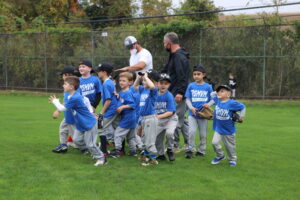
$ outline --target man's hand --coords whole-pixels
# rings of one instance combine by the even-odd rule
[[[52,116],[54,118],[52,119],[57,119],[59,116],[60,112],[57,110],[55,110]]]
[[[175,97],[175,102],[177,103],[181,103],[183,99],[183,95],[179,94],[178,93]]]
[[[121,68],[113,71],[117,72],[124,72],[129,70],[129,66]]]

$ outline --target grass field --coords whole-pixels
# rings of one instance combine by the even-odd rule
[[[229,166],[227,161],[215,166],[209,164],[214,156],[211,144],[212,134],[211,123],[209,126],[207,155],[202,158],[185,159],[183,153],[176,154],[176,163],[160,162],[158,166],[140,167],[136,158],[124,157],[117,159],[109,159],[109,165],[94,168],[91,157],[83,155],[76,149],[71,149],[65,154],[55,154],[50,151],[58,144],[58,127],[62,118],[54,121],[51,116],[54,109],[53,105],[49,104],[45,95],[22,93],[14,93],[0,92],[0,125],[1,129],[0,140],[1,144],[0,157],[0,199],[52,199],[56,200],[65,199],[107,199],[172,200],[198,199],[209,200],[238,200],[251,199],[258,200],[262,199],[273,200],[300,200],[300,158],[299,154],[300,128],[300,101],[242,101],[247,105],[246,122],[237,126],[237,145],[238,165],[233,168]]]

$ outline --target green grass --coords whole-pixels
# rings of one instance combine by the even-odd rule
[[[0,199],[106,199],[168,200],[199,199],[211,200],[276,199],[282,199],[295,200],[300,198],[300,165],[299,148],[300,134],[299,117],[300,101],[243,101],[247,106],[246,122],[237,126],[237,145],[238,165],[234,168],[230,168],[227,161],[213,167],[210,163],[214,156],[211,144],[212,134],[211,121],[209,125],[207,155],[202,158],[185,159],[183,153],[176,154],[176,163],[160,162],[158,166],[140,167],[136,158],[124,157],[117,159],[109,159],[109,165],[94,168],[94,160],[81,154],[75,149],[71,149],[65,154],[55,154],[50,151],[58,144],[58,127],[62,118],[54,121],[51,116],[55,107],[48,103],[47,96],[43,95],[19,95],[5,92],[0,94],[0,124],[1,130],[0,139],[1,143],[0,158]]]

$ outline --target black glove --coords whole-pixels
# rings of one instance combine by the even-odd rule
[[[233,122],[242,123],[241,119],[240,121],[240,116],[237,112],[233,112],[232,118]]]
[[[103,127],[103,115],[99,113],[98,116],[98,129],[102,129]]]

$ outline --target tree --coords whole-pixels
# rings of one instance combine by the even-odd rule
[[[178,12],[181,13],[190,13],[206,11],[211,11],[216,10],[218,9],[214,6],[213,1],[209,0],[186,0],[185,2],[181,4],[181,7]],[[218,16],[216,13],[206,13],[204,14],[203,14],[187,16],[187,18],[193,21],[212,20],[216,20]]]
[[[142,3],[142,16],[155,16],[166,15],[170,14],[170,12],[172,4],[171,0],[143,0]],[[165,23],[166,21],[166,19],[162,18],[158,18],[156,19],[150,19],[146,20],[146,22],[159,23]]]

